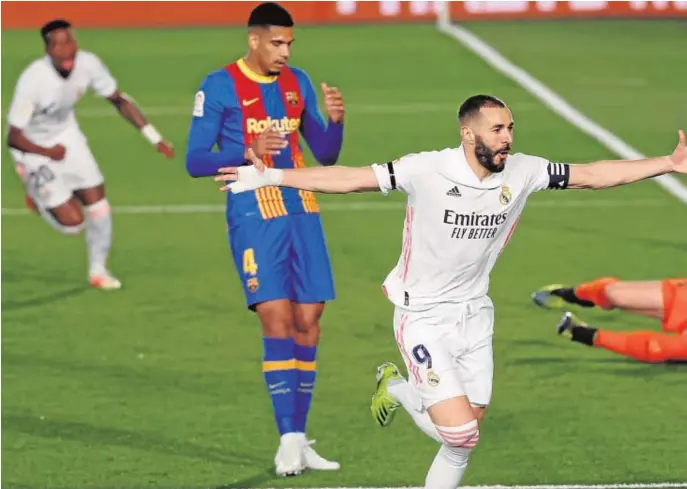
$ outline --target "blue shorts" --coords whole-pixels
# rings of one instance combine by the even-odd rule
[[[319,214],[295,214],[267,220],[245,220],[230,230],[229,240],[235,264],[239,273],[246,298],[247,306],[253,309],[255,305],[262,302],[283,299],[298,303],[317,303],[335,299],[335,293],[332,273],[322,225]]]

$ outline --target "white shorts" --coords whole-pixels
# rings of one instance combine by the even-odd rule
[[[62,144],[66,150],[64,159],[60,161],[54,161],[49,158],[39,155],[30,153],[24,153],[11,148],[11,153],[15,161],[17,172],[26,186],[27,192],[39,208],[46,210],[55,208],[69,200],[75,190],[87,189],[103,184],[104,178],[87,143],[85,136],[77,132],[69,132],[57,144]]]
[[[494,328],[494,311],[492,302],[487,296],[467,302],[455,304],[442,304],[425,311],[409,311],[396,306],[394,317],[394,332],[397,344],[407,366],[409,382],[422,400],[422,407],[426,409],[438,402],[460,396],[467,396],[470,403],[476,406],[487,406],[490,402],[493,383],[493,355],[492,340]]]

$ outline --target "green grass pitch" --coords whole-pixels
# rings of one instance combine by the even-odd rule
[[[386,360],[400,361],[391,333],[391,307],[380,292],[380,282],[399,257],[403,216],[403,198],[368,195],[320,197],[338,294],[324,315],[317,387],[308,429],[320,453],[343,464],[339,473],[309,473],[294,479],[275,479],[271,465],[278,439],[261,373],[261,342],[256,318],[244,308],[241,288],[231,261],[222,213],[117,213],[111,267],[126,287],[116,294],[87,290],[84,240],[61,237],[33,215],[2,215],[2,487],[34,489],[387,486],[421,485],[437,447],[402,413],[388,431],[375,428],[368,411],[376,364]],[[649,482],[687,480],[685,421],[687,394],[686,369],[675,366],[649,366],[565,342],[553,333],[559,314],[534,309],[528,293],[547,282],[573,283],[605,275],[644,280],[687,273],[687,207],[649,181],[626,188],[602,191],[546,193],[534,196],[492,277],[491,294],[496,305],[495,394],[464,483],[473,484]],[[588,161],[615,157],[431,26],[298,28],[293,64],[305,68],[318,86],[321,80],[340,87],[349,106],[342,164],[363,165],[412,152],[457,144],[455,110],[464,98],[479,91],[495,94],[511,104],[517,123],[515,149],[565,161]],[[611,131],[648,155],[672,151],[680,123],[687,130],[685,23],[608,21],[475,24],[471,29]],[[211,181],[189,179],[182,164],[194,93],[204,74],[241,56],[245,43],[243,29],[79,31],[81,46],[101,56],[126,92],[133,96],[180,153],[174,162],[165,161],[103,101],[87,98],[76,114],[106,177],[109,198],[114,206],[222,205],[223,197]],[[37,32],[2,32],[2,99],[4,119],[17,75],[43,49]],[[22,208],[22,192],[6,151],[2,150],[2,208]],[[659,327],[652,321],[623,315],[584,313],[592,324],[619,330]]]

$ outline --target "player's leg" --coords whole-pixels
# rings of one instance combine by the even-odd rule
[[[663,303],[662,329],[667,332],[684,333],[687,329],[687,278],[672,279],[664,280],[661,284]]]
[[[429,409],[429,413],[435,425],[452,427],[451,432],[444,428],[437,427],[437,431],[442,435],[444,442],[429,471],[426,483],[426,488],[455,488],[462,478],[470,456],[479,439],[479,429],[491,399],[494,372],[492,340],[494,315],[492,302],[487,297],[470,302],[464,318],[458,325],[457,329],[444,340],[447,344],[454,344],[454,358],[458,365],[456,370],[463,390],[466,394],[465,401],[469,403],[474,421],[465,422],[465,418],[458,418],[453,411],[453,418],[440,420],[433,410],[439,408],[438,404]],[[468,434],[473,435],[467,442],[463,441]],[[467,412],[462,405],[461,413]],[[456,439],[463,444],[455,443]]]
[[[606,277],[572,287],[553,285],[544,287],[532,295],[533,300],[537,305],[550,308],[560,308],[566,303],[579,305],[583,307],[592,307],[596,306],[606,310],[615,309],[620,309],[630,313],[636,313],[659,318],[663,316],[663,304],[662,281],[621,281],[614,278]]]
[[[687,361],[687,336],[650,331],[616,332],[591,327],[571,313],[566,313],[557,328],[558,333],[569,338],[573,341],[586,345],[605,349],[643,362],[656,363],[674,360],[679,361]]]
[[[275,458],[277,475],[297,475],[305,469],[302,438],[296,429],[296,411],[297,373],[293,335],[294,325],[294,315],[290,297],[289,247],[288,218],[277,218],[270,220],[246,220],[230,229],[229,239],[234,260],[245,293],[247,306],[256,312],[261,323],[263,344],[262,365],[264,380],[271,399],[274,418],[280,437],[280,445]]]
[[[112,242],[112,219],[110,206],[106,197],[104,183],[88,188],[76,189],[74,193],[83,205],[86,221],[86,242],[88,254],[89,270],[89,283],[94,287],[106,290],[113,290],[120,289],[122,285],[120,281],[109,272],[107,265]]]
[[[15,169],[25,187],[27,198],[27,206],[36,210],[43,219],[54,229],[63,234],[72,235],[80,233],[83,228],[83,215],[80,203],[73,195],[71,188],[65,181],[61,164],[39,155],[22,153],[17,151],[11,151],[12,155],[15,160]]]
[[[296,425],[299,432],[306,433],[307,417],[310,408],[316,377],[317,366],[316,362],[320,331],[319,322],[324,310],[325,303],[293,303],[295,326],[293,336],[295,344],[295,355],[298,373],[298,384],[296,396]]]
[[[609,308],[619,309],[629,312],[633,310],[651,311],[662,311],[663,307],[662,285],[661,281],[620,281],[607,284],[604,288],[604,292]]]
[[[426,487],[443,489],[456,488],[465,472],[470,454],[479,439],[479,428],[476,411],[471,404],[461,380],[456,359],[465,345],[459,335],[456,323],[463,314],[451,307],[444,313],[437,308],[427,314],[397,310],[394,319],[394,329],[397,343],[408,368],[409,381],[399,378],[389,379],[387,385],[388,394],[406,409],[420,429],[442,445],[427,475]]]
[[[610,308],[605,293],[606,286],[619,280],[611,277],[604,277],[593,281],[584,283],[577,286],[569,286],[556,284],[544,286],[537,291],[533,293],[531,297],[535,304],[545,308],[554,308],[558,309],[562,308],[567,304],[574,304],[583,307],[591,308],[597,306],[604,308]]]
[[[318,214],[302,214],[292,216],[291,227],[292,256],[291,269],[293,280],[293,293],[295,325],[294,335],[296,360],[298,367],[298,387],[296,395],[297,428],[305,434],[307,427],[307,419],[311,404],[316,378],[316,360],[320,334],[320,323],[326,302],[335,299],[333,278],[323,228]],[[304,452],[308,468],[316,470],[339,470],[339,464],[320,457],[308,444]]]
[[[15,172],[25,188],[25,196],[24,201],[26,208],[33,212],[40,213],[37,205],[33,198],[29,195],[27,185],[27,176],[28,178],[26,167],[23,162],[24,157],[24,153],[12,148],[10,148],[11,155],[15,162]]]
[[[654,319],[659,319],[659,320],[663,318],[664,314],[662,309],[647,309],[626,308],[624,311],[631,314],[648,317]]]
[[[107,263],[112,241],[112,221],[110,205],[105,194],[104,178],[96,161],[83,135],[76,133],[67,135],[64,144],[66,148],[66,157],[61,163],[64,168],[64,176],[69,181],[76,196],[82,203],[84,208],[89,268],[89,281],[92,286],[106,290],[115,290],[121,288],[122,283],[108,272]]]
[[[479,438],[479,424],[484,414],[485,408],[472,406],[467,396],[461,395],[442,400],[430,405],[427,410],[423,405],[422,394],[418,393],[412,384],[404,379],[397,371],[390,375],[396,369],[395,365],[388,363],[378,367],[378,387],[373,397],[372,406],[373,417],[381,426],[388,426],[393,418],[392,414],[398,404],[402,405],[419,428],[427,435],[442,445],[428,471],[425,488],[452,489],[457,487],[466,469],[469,457]],[[445,372],[441,377],[441,382],[450,382],[451,375]],[[385,396],[388,400],[385,406],[379,402]],[[414,376],[411,368],[410,379]]]

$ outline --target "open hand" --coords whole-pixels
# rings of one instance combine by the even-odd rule
[[[343,98],[338,88],[334,87],[329,87],[326,83],[322,82],[321,87],[323,93],[326,110],[329,117],[333,122],[338,124],[344,121],[345,110]]]
[[[175,152],[174,147],[170,142],[163,140],[156,145],[157,151],[162,154],[168,159],[174,158]]]
[[[250,147],[246,149],[244,155],[245,159],[253,165],[260,173],[264,172],[266,167],[264,161],[260,158],[258,158],[254,150]],[[229,168],[220,168],[220,172],[224,170]]]
[[[228,183],[219,189],[224,192],[230,191],[233,193],[239,193],[277,184],[279,182],[273,180],[273,176],[268,174],[267,170],[262,160],[256,156],[255,152],[251,148],[247,148],[245,155],[246,159],[252,163],[252,166],[230,167],[225,167],[218,170],[219,174],[213,179],[218,182],[226,182]]]
[[[264,131],[252,142],[250,147],[258,158],[262,158],[266,155],[279,155],[282,149],[286,148],[288,145],[288,141],[283,134],[272,129],[268,129]]]
[[[674,165],[674,171],[681,173],[687,173],[687,139],[684,132],[681,128],[678,132],[679,140],[677,145],[670,158]]]

